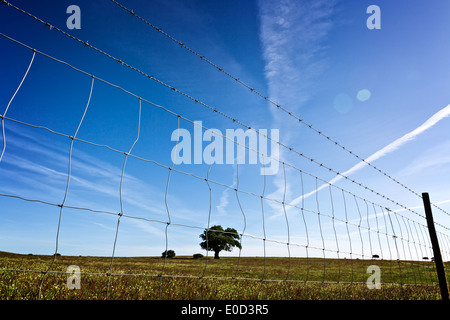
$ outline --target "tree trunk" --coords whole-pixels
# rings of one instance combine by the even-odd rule
[[[215,259],[219,259],[219,252],[221,251],[215,251],[214,258]]]

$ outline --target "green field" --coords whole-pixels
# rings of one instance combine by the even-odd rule
[[[116,257],[113,262],[111,276],[108,275],[111,261],[111,257],[85,257],[61,256],[57,257],[49,273],[40,272],[47,270],[52,262],[54,256],[22,255],[0,252],[0,299],[37,299],[41,288],[41,299],[208,299],[388,299],[441,299],[433,262],[342,259],[300,258],[225,257],[218,260],[208,258],[176,257],[165,261],[159,257]],[[69,290],[66,284],[69,274],[65,273],[69,265],[77,265],[81,271],[81,289]],[[369,276],[366,268],[371,265],[378,265],[381,271],[381,289],[367,289],[366,282]]]

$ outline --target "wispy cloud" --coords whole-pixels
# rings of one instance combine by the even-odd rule
[[[68,146],[57,140],[52,139],[39,131],[35,131],[32,135],[27,128],[18,128],[22,130],[12,130],[8,135],[8,148],[0,166],[0,180],[14,182],[0,184],[0,189],[3,193],[17,195],[32,199],[37,199],[57,203],[62,200],[66,186],[68,169]],[[71,175],[66,205],[114,212],[119,212],[120,184],[122,173],[122,163],[119,156],[116,162],[107,162],[112,158],[107,158],[108,154],[97,153],[93,155],[84,150],[81,143],[77,142],[74,146],[71,164]],[[128,166],[123,174],[122,195],[125,215],[160,220],[165,220],[167,216],[164,200],[165,196],[165,184],[155,183],[145,180],[145,175],[136,176],[128,172]],[[187,206],[187,200],[183,199],[172,193],[169,188],[168,201],[171,217],[179,222],[195,224],[199,214]],[[224,213],[228,204],[228,194],[224,190],[223,201],[219,206]],[[232,182],[236,185],[236,173]],[[150,164],[148,170],[152,170]],[[140,225],[146,226],[144,222]]]
[[[220,215],[226,215],[226,209],[229,203],[229,189],[225,189],[222,193],[220,199],[220,203],[216,207],[217,210]]]
[[[68,146],[37,131],[33,134],[26,128],[17,127],[10,131],[8,137],[8,147],[0,167],[0,177],[7,179],[12,182],[0,186],[1,192],[16,194],[21,196],[39,199],[57,203],[61,200],[66,186],[68,170]],[[75,143],[71,164],[71,176],[69,190],[68,205],[116,212],[119,201],[119,188],[122,171],[121,167],[89,154],[77,148]],[[123,200],[134,213],[143,212],[161,215],[165,214],[165,209],[160,200],[163,196],[160,190],[136,177],[125,172],[123,184]],[[99,201],[94,197],[100,197],[105,201]]]
[[[270,98],[292,112],[298,112],[305,103],[314,95],[317,78],[321,75],[326,65],[326,48],[324,44],[333,24],[331,19],[334,11],[335,1],[326,0],[312,1],[286,0],[280,1],[260,0],[258,3],[260,23],[260,40],[262,44],[265,63],[265,72]],[[282,128],[282,139],[284,144],[291,144],[297,128],[297,123],[286,122],[283,113],[272,106],[268,108],[272,114],[274,128]],[[286,194],[286,199],[290,197],[291,187],[289,179],[285,179],[283,171],[281,167],[274,181],[277,190],[269,196],[281,199]],[[280,150],[280,159],[283,159],[286,153]],[[279,211],[281,207],[277,206],[272,209]]]
[[[99,227],[109,231],[114,231],[117,229],[114,227],[108,226],[102,223],[96,222],[91,222],[95,225],[99,226]]]
[[[222,216],[226,216],[227,214],[227,208],[230,203],[229,196],[229,192],[231,192],[231,189],[227,188],[223,190],[221,195],[219,204],[216,207],[218,213]],[[237,185],[237,171],[236,164],[234,164],[233,167],[233,182],[231,186],[234,189]],[[235,158],[233,163],[237,163],[237,158]],[[240,170],[242,171],[242,167]]]
[[[407,143],[415,139],[416,137],[430,129],[440,121],[450,116],[450,105],[449,105],[442,109],[437,112],[423,123],[423,124],[394,141],[381,149],[377,151],[364,160],[371,163],[395,151]],[[330,184],[334,184],[343,178],[343,176],[348,176],[358,171],[367,166],[366,163],[361,161],[349,169],[342,173],[342,175],[337,176],[331,180],[327,183],[323,184],[319,187],[309,193],[302,196],[298,197],[291,202],[291,204],[295,205],[301,202],[302,199],[308,197],[325,188]]]
[[[265,73],[268,84],[270,98],[294,111],[303,105],[311,97],[314,81],[324,68],[324,42],[332,26],[331,17],[333,11],[334,1],[325,0],[315,1],[308,1],[288,0],[280,1],[260,0],[258,3],[261,29],[260,38],[263,48],[263,53],[266,64]]]
[[[443,172],[449,170],[450,158],[450,141],[443,141],[429,148],[421,155],[417,157],[406,167],[399,173],[399,175],[406,176],[411,176],[426,172],[429,172],[429,170],[439,170],[439,172]]]
[[[383,148],[374,153],[365,159],[367,163],[368,162],[373,162],[379,159],[396,150],[408,142],[414,140],[418,136],[434,126],[440,121],[444,119],[450,115],[450,104],[448,106],[440,110],[432,116],[420,126],[404,135]],[[364,162],[359,163],[343,173],[343,175],[347,176],[357,171],[366,166]],[[332,180],[333,183],[343,178],[339,176]]]
[[[267,0],[258,1],[261,26],[260,37],[263,49],[264,58],[266,63],[265,74],[267,81],[270,98],[293,112],[298,112],[301,108],[314,94],[314,85],[326,66],[326,48],[324,44],[331,30],[333,24],[331,19],[335,10],[335,1],[302,1],[286,0],[274,2]],[[419,126],[369,156],[365,160],[372,163],[392,153],[425,132],[450,115],[450,104],[436,113]],[[295,130],[291,130],[280,112],[271,107],[274,126],[283,127],[282,139],[285,144],[291,145]],[[289,179],[285,179],[281,169],[274,182],[276,190],[271,196],[281,199],[286,189],[288,200],[292,191]],[[289,204],[298,205],[304,199],[310,197],[331,184],[335,184],[344,177],[339,175],[315,189],[292,200]],[[342,173],[343,176],[349,176],[366,167],[366,163],[361,161]],[[277,213],[273,216],[279,216],[283,214],[278,205],[278,209],[274,208]],[[280,150],[280,158],[282,159],[288,154]]]

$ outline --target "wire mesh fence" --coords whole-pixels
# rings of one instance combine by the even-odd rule
[[[5,45],[19,47],[32,54],[27,68],[1,116],[3,142],[0,165],[11,187],[1,189],[2,219],[32,211],[34,216],[24,215],[24,223],[37,219],[42,229],[33,231],[48,233],[57,222],[53,250],[46,255],[0,253],[0,279],[2,298],[58,299],[258,299],[437,298],[439,289],[428,230],[422,208],[417,205],[419,194],[215,64],[158,28],[150,26],[273,105],[285,115],[296,120],[302,126],[317,133],[338,152],[350,154],[414,198],[414,206],[404,205],[402,200],[369,187],[370,181],[361,182],[281,141],[264,129],[256,129],[210,105],[11,4],[2,0],[5,4],[75,41],[120,64],[208,111],[207,118],[222,118],[229,121],[233,135],[189,118],[180,108],[158,104],[123,87],[103,79],[1,33]],[[13,114],[14,107],[26,108],[17,100],[30,72],[40,59],[78,80],[77,101],[83,101],[71,115],[63,114],[46,123],[45,117],[36,117],[35,121],[24,120]],[[203,141],[211,142],[209,147],[194,153],[192,162],[185,143],[192,138],[185,126],[191,126]],[[449,260],[450,247],[448,227],[436,222],[444,262]],[[157,142],[164,134],[176,142],[168,157],[162,157]],[[120,98],[120,113],[110,115],[105,104],[109,95]],[[231,254],[225,254],[229,247],[218,247],[213,239],[238,239]],[[179,249],[183,252],[193,250],[202,251],[195,257],[183,255],[172,260],[166,252]],[[86,256],[82,252],[106,252],[93,249],[99,243],[108,243],[109,254]],[[223,150],[234,155],[230,157],[231,166],[223,167]],[[245,162],[259,159],[262,165],[253,171]],[[117,1],[112,1],[146,23],[150,23]],[[265,174],[269,163],[278,169],[276,175]],[[166,129],[163,135],[152,128],[156,121]],[[81,287],[72,291],[69,284],[80,279]],[[19,187],[26,179],[34,181],[27,189]],[[52,187],[40,193],[40,181]],[[220,260],[211,256],[214,251],[225,253]],[[101,139],[91,133],[99,130],[106,132]],[[271,144],[271,154],[262,146],[261,141]],[[203,233],[205,245],[198,249],[198,242]],[[38,86],[38,75],[34,75],[31,87]],[[42,95],[51,96],[53,90],[50,86]],[[61,254],[65,249],[82,255]],[[121,128],[115,134],[107,124]],[[446,211],[434,203],[434,207],[446,216]],[[233,228],[219,230],[218,225]],[[245,138],[236,137],[241,131]]]

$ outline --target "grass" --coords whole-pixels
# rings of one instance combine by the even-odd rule
[[[304,258],[269,258],[253,257],[210,259],[194,259],[190,257],[176,257],[165,261],[159,257],[115,257],[112,266],[112,275],[108,276],[111,257],[84,257],[64,256],[56,257],[50,273],[44,274],[51,264],[54,256],[24,255],[0,252],[0,283],[0,299],[37,299],[42,281],[41,299],[90,299],[113,299],[228,299],[316,299],[441,299],[433,262],[401,261]],[[81,289],[71,291],[66,285],[69,275],[65,273],[69,265],[78,265],[81,270]],[[368,276],[367,269],[368,265],[378,265],[381,270],[382,289],[368,289],[366,283]],[[31,270],[34,272],[20,272],[16,270]],[[108,281],[110,286],[108,293]]]

